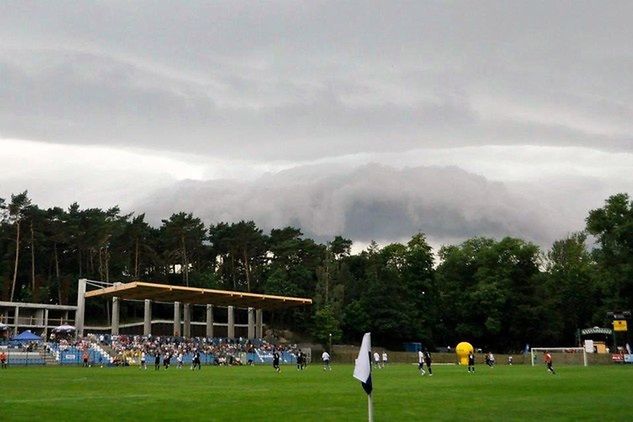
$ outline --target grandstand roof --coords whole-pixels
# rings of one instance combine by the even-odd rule
[[[158,301],[190,303],[195,304],[209,304],[221,306],[251,307],[263,309],[280,309],[299,306],[311,305],[313,300],[306,298],[281,296],[232,291],[210,289],[151,283],[137,281],[126,283],[117,283],[111,286],[85,292],[85,298],[98,297],[118,297],[122,299],[138,300],[147,299]]]

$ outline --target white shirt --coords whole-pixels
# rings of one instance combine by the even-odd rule
[[[419,363],[423,363],[424,359],[424,355],[422,351],[418,351],[418,359]]]
[[[378,352],[375,352],[374,355],[375,362],[376,360],[377,362],[380,361],[380,356]]]
[[[383,361],[387,361],[388,360],[387,357],[387,353],[383,353],[382,355],[382,359]]]
[[[330,356],[325,350],[322,355],[322,359],[323,361],[330,360]]]

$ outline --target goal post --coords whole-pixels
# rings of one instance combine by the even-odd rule
[[[531,350],[531,365],[534,366],[536,365],[536,360],[538,359],[537,354],[541,352],[553,352],[564,353],[565,357],[572,356],[580,356],[582,353],[582,363],[584,367],[588,366],[588,362],[586,349],[582,347],[532,347]],[[578,362],[578,358],[577,360],[567,358],[562,360],[562,363],[574,363]],[[553,361],[556,361],[555,357]]]

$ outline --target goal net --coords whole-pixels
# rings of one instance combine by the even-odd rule
[[[551,354],[552,358],[554,364],[579,364],[584,366],[588,366],[587,354],[585,348],[581,347],[533,347],[531,350],[531,362],[532,366],[544,363],[543,357],[542,356],[543,352],[547,352]]]

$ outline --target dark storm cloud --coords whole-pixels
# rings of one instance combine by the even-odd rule
[[[503,237],[508,235],[519,236],[545,245],[559,234],[562,215],[550,216],[528,197],[511,193],[504,185],[453,167],[423,167],[399,169],[375,164],[370,164],[346,171],[343,167],[319,166],[302,167],[265,176],[253,182],[217,181],[197,182],[187,181],[157,192],[134,208],[149,212],[148,216],[157,222],[174,212],[189,210],[209,223],[254,219],[261,227],[268,229],[290,225],[299,227],[308,235],[324,241],[339,233],[356,240],[366,242],[373,239],[383,241],[406,238],[419,231],[425,232],[433,241],[440,242],[477,236]]]
[[[631,2],[338,2],[263,2],[249,3],[231,2],[157,2],[49,3],[3,2],[0,8],[0,132],[3,136],[59,142],[121,145],[249,159],[307,159],[371,151],[404,151],[414,148],[465,145],[571,145],[619,151],[633,151],[633,79],[633,30],[629,20],[633,10]]]

